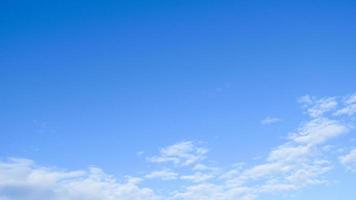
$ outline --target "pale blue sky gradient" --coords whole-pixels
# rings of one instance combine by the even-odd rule
[[[229,166],[237,162],[259,163],[259,158],[264,159],[272,149],[284,143],[289,133],[294,131],[307,119],[297,99],[307,94],[320,98],[333,96],[344,97],[356,93],[356,2],[347,0],[331,1],[326,0],[274,1],[251,0],[247,1],[214,0],[210,1],[65,1],[35,1],[1,1],[0,7],[0,156],[2,160],[11,157],[32,159],[41,165],[73,170],[96,166],[117,177],[140,174],[152,170],[145,157],[156,155],[160,148],[183,141],[196,141],[209,149],[209,159],[223,166]],[[340,166],[329,174],[336,183],[327,186],[319,185],[295,193],[285,199],[353,200],[356,195],[351,185],[356,183],[355,175]],[[356,146],[350,139],[343,138],[337,143],[342,146]],[[260,124],[267,117],[282,119],[273,124]]]

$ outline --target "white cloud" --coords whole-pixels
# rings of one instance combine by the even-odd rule
[[[306,144],[313,145],[323,143],[328,140],[334,137],[336,137],[344,133],[348,130],[347,126],[338,121],[325,118],[317,118],[310,121],[300,128],[298,132],[290,136],[290,139],[298,143],[302,144]]]
[[[173,163],[177,165],[186,166],[192,165],[204,159],[207,152],[207,149],[199,147],[196,147],[193,142],[189,141],[184,141],[186,142],[181,142],[161,149],[159,155],[148,158],[148,160],[154,163],[164,163],[169,162]]]
[[[332,164],[323,158],[324,149],[324,145],[332,139],[341,135],[347,132],[348,128],[339,121],[325,118],[314,118],[300,126],[294,134],[289,137],[285,143],[273,149],[268,155],[265,162],[257,165],[245,168],[241,164],[229,170],[222,170],[220,174],[209,178],[188,186],[184,190],[177,193],[176,196],[183,200],[195,200],[199,199],[210,200],[220,199],[224,200],[245,199],[255,199],[264,194],[269,193],[278,193],[297,190],[311,185],[324,184],[328,182],[323,175],[332,169]]]
[[[233,176],[227,176],[225,184],[229,185],[233,188],[245,187],[250,188],[248,194],[256,196],[266,193],[282,192],[296,190],[311,185],[327,183],[323,176],[327,172],[332,169],[332,164],[328,161],[323,159],[324,145],[332,139],[346,133],[349,129],[344,123],[338,120],[333,120],[323,117],[315,117],[300,126],[295,133],[291,134],[285,144],[280,145],[271,151],[266,159],[266,162],[251,167],[244,170],[236,170]],[[305,101],[311,103],[308,96]]]
[[[354,104],[352,104],[339,110],[334,114],[336,115],[348,115],[350,116],[356,114],[356,103]]]
[[[280,161],[282,160],[286,162],[300,160],[298,159],[304,158],[308,156],[312,153],[312,147],[308,145],[294,145],[286,144],[278,147],[272,151],[270,153],[267,160],[272,162],[275,161]]]
[[[306,110],[307,113],[312,117],[319,117],[323,115],[323,114],[333,110],[338,106],[338,103],[335,97],[329,97],[325,98],[317,99],[314,97],[307,95],[305,95],[298,100],[303,106]]]
[[[191,141],[180,142],[160,149],[158,155],[147,158],[147,160],[158,165],[162,170],[153,171],[140,178],[127,178],[122,182],[96,168],[76,171],[68,171],[38,166],[31,160],[16,159],[0,162],[0,200],[128,200],[237,200],[254,200],[268,193],[292,192],[308,186],[328,183],[324,175],[334,167],[332,161],[335,156],[326,153],[334,138],[340,137],[351,129],[346,113],[341,117],[340,111],[356,103],[356,95],[352,96],[344,99],[341,104],[336,97],[318,99],[310,96],[305,96],[299,99],[306,111],[312,118],[302,124],[292,133],[288,135],[285,142],[271,150],[260,163],[254,165],[240,164],[229,167],[209,167],[206,157],[208,150]],[[176,181],[181,184],[165,193],[159,194],[152,188],[143,187],[141,182],[154,178],[165,181]],[[356,170],[356,148],[347,154],[340,157],[340,162],[350,169]],[[276,120],[270,117],[265,123],[269,124]]]
[[[152,179],[154,178],[158,178],[164,180],[173,180],[177,179],[179,174],[168,169],[163,169],[165,170],[155,171],[154,171],[146,175],[145,174],[145,178]]]
[[[305,95],[303,96],[299,98],[298,97],[298,102],[303,105],[306,106],[313,104],[314,100],[314,98],[309,95]]]
[[[218,170],[218,168],[209,166],[206,165],[201,163],[197,163],[197,164],[193,166],[192,170],[197,171],[209,171],[213,172]]]
[[[356,171],[356,148],[352,150],[348,153],[349,154],[344,155],[339,158],[341,163],[351,170],[354,171]]]
[[[140,200],[144,199],[151,200],[157,200],[159,199],[151,189],[145,188],[138,187],[139,179],[131,178],[124,182],[120,183],[112,177],[104,173],[99,168],[91,168],[87,170],[75,171],[66,171],[36,166],[33,161],[20,159],[11,159],[0,163],[0,200],[40,200],[44,199],[49,200],[131,200]]]
[[[356,103],[356,93],[350,96],[345,98],[345,103],[348,104],[352,104]]]
[[[334,115],[338,116],[342,115],[346,115],[350,116],[356,114],[356,94],[355,94],[351,96],[346,98],[345,99],[343,103],[345,104],[345,107],[342,108],[336,111]]]
[[[180,177],[183,180],[189,180],[195,182],[203,182],[208,180],[214,177],[215,176],[211,173],[207,173],[197,172],[191,175],[184,175]]]
[[[269,125],[277,123],[283,121],[279,118],[268,116],[267,117],[262,120],[261,119],[261,124],[264,125]]]
[[[179,192],[174,195],[175,200],[176,199],[183,200],[226,200],[223,187],[219,185],[208,183],[203,183],[201,184],[193,185],[186,188],[184,192]]]

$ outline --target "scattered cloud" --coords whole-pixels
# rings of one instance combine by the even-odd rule
[[[144,153],[144,151],[140,151],[135,154],[138,156],[142,156]]]
[[[343,103],[345,104],[345,107],[342,108],[335,112],[335,115],[338,116],[342,115],[346,115],[350,116],[356,114],[356,94],[355,94],[351,96],[346,98],[345,99]]]
[[[164,169],[166,170],[154,171],[146,175],[145,174],[145,178],[150,179],[154,178],[158,178],[162,180],[173,180],[177,179],[179,174],[170,170]]]
[[[344,155],[339,158],[341,163],[349,169],[356,172],[356,148],[352,150],[348,153],[349,154]]]
[[[0,162],[0,200],[35,200],[39,199],[54,200],[144,200],[255,200],[266,194],[279,194],[285,192],[290,192],[314,185],[329,183],[326,174],[335,167],[333,162],[334,158],[339,158],[340,162],[352,171],[356,171],[356,148],[346,154],[342,151],[335,152],[335,154],[327,154],[329,148],[336,146],[331,142],[337,138],[345,135],[353,129],[348,117],[355,114],[351,111],[356,102],[356,94],[345,98],[329,97],[319,99],[308,95],[298,99],[305,111],[310,117],[298,126],[294,132],[287,134],[285,142],[275,147],[260,160],[258,164],[250,165],[245,162],[226,167],[210,166],[207,156],[209,150],[192,141],[183,141],[160,149],[158,155],[148,157],[147,160],[159,168],[142,176],[134,177],[128,177],[121,181],[104,173],[100,168],[92,168],[75,171],[68,171],[38,166],[32,160],[18,159],[11,159]],[[145,181],[151,179],[176,182],[181,186],[172,189],[166,193],[158,193],[155,187],[143,187]],[[262,124],[272,124],[281,120],[277,118],[267,117]]]
[[[65,171],[37,166],[33,161],[21,159],[11,159],[7,161],[0,162],[0,200],[39,200],[43,199],[50,200],[129,200],[140,200],[144,199],[151,200],[159,200],[159,197],[151,189],[138,187],[141,179],[137,178],[128,178],[123,183],[104,173],[101,169],[95,168],[90,168],[86,170],[74,171]]]
[[[186,166],[192,165],[204,159],[207,152],[207,149],[195,146],[193,142],[191,141],[184,141],[161,149],[159,155],[151,157],[148,158],[149,161],[155,163],[173,163],[177,165]]]
[[[261,124],[264,125],[269,125],[277,123],[282,121],[282,119],[275,117],[267,116],[267,117],[262,120],[261,119]]]
[[[195,182],[203,182],[208,180],[214,177],[214,175],[209,173],[195,172],[197,173],[195,173],[191,175],[184,175],[180,177],[183,180],[189,180]]]
[[[338,103],[335,97],[330,97],[318,99],[314,97],[308,95],[304,95],[306,96],[303,96],[298,100],[306,110],[306,113],[310,115],[312,117],[319,117],[323,115],[323,114],[333,110],[338,106]]]
[[[356,93],[348,97],[346,97],[344,102],[349,105],[352,104],[356,103]]]
[[[294,134],[290,135],[290,139],[297,143],[301,144],[310,145],[314,145],[322,143],[334,137],[336,137],[348,131],[348,127],[341,122],[340,121],[332,120],[325,118],[316,118],[318,119],[313,119],[300,128],[298,132]]]
[[[196,164],[195,166],[193,166],[192,170],[197,171],[215,171],[219,169],[215,167],[208,166],[205,164],[200,163]]]

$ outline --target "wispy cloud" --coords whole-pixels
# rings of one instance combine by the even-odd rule
[[[282,119],[275,117],[268,116],[266,117],[262,120],[261,119],[261,124],[264,125],[269,125],[281,122],[282,120]]]
[[[208,149],[192,141],[184,141],[161,148],[157,155],[146,158],[157,169],[140,176],[128,177],[121,181],[104,173],[101,169],[93,168],[75,171],[68,171],[38,166],[32,160],[18,159],[12,159],[0,162],[0,199],[9,200],[36,200],[40,199],[53,200],[143,200],[244,200],[251,200],[261,198],[264,194],[290,192],[310,186],[329,182],[325,175],[334,168],[334,158],[339,158],[340,162],[353,172],[356,168],[356,148],[343,155],[337,154],[330,155],[324,150],[333,145],[332,140],[342,136],[353,130],[350,124],[354,123],[352,116],[356,113],[341,111],[354,105],[356,101],[355,96],[345,97],[333,97],[319,98],[307,96],[298,99],[309,116],[291,133],[286,134],[285,142],[275,147],[265,155],[261,162],[255,165],[241,164],[220,167],[215,165],[211,166],[207,157]],[[151,179],[163,180],[164,184],[168,181],[183,183],[165,193],[159,193],[156,187],[143,187],[145,181]]]
[[[356,172],[356,148],[352,149],[354,150],[352,150],[347,154],[339,157],[341,163],[345,166],[352,171]]]
[[[323,114],[333,110],[338,106],[338,103],[335,97],[329,97],[318,99],[309,95],[305,95],[305,96],[299,98],[299,100],[298,100],[306,110],[306,114],[307,113],[312,117],[319,117],[323,115]]]
[[[194,164],[204,159],[207,152],[207,149],[195,146],[193,142],[191,141],[184,141],[186,142],[182,142],[166,147],[162,148],[159,155],[150,157],[149,156],[148,161],[155,163],[173,163],[177,165],[187,166],[190,165]]]
[[[355,114],[356,114],[356,94],[353,94],[352,96],[345,98],[345,100],[343,102],[345,106],[342,108],[341,108],[336,112],[335,113],[336,116],[345,115],[351,116]]]
[[[177,179],[179,174],[168,169],[165,169],[163,170],[150,172],[149,174],[145,175],[145,178],[150,179],[157,178],[163,180],[173,180]]]

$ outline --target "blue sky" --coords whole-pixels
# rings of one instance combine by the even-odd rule
[[[0,183],[0,200],[65,199],[121,200],[152,199],[204,200],[263,199],[352,199],[356,194],[352,187],[355,183],[356,157],[356,145],[353,127],[355,123],[356,47],[356,2],[347,0],[331,1],[227,1],[155,1],[38,1],[1,1],[0,8]],[[48,183],[46,187],[39,183]],[[296,156],[294,150],[300,153]]]

